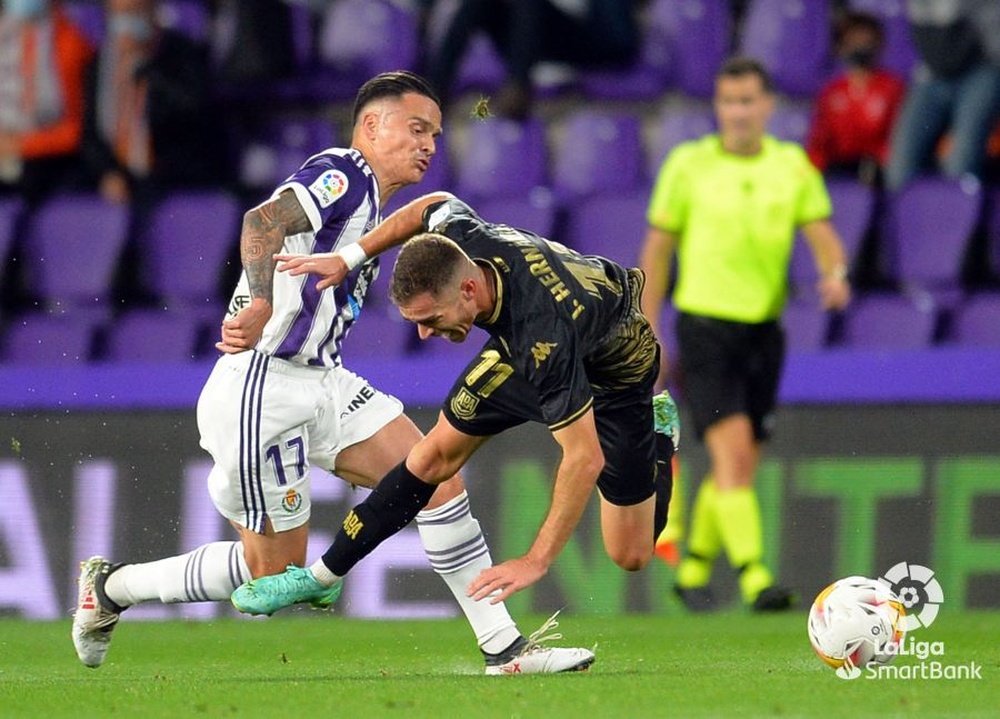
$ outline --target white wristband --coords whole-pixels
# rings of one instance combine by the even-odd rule
[[[348,245],[338,250],[338,253],[345,262],[349,270],[353,270],[365,262],[368,258],[363,248],[359,243],[355,242]]]

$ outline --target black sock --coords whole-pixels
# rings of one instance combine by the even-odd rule
[[[674,451],[671,437],[657,433],[655,437],[656,443],[656,471],[657,475],[655,481],[654,537],[654,543],[666,526],[673,482],[671,461]]]
[[[333,543],[322,557],[324,564],[336,575],[345,576],[352,567],[382,542],[406,526],[429,501],[437,487],[421,480],[407,469],[404,461],[387,474],[365,500],[348,513]]]

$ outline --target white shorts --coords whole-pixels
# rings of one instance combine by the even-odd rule
[[[366,380],[343,368],[313,368],[251,351],[220,357],[198,398],[197,417],[202,447],[212,455],[215,463],[208,480],[209,494],[222,516],[260,534],[268,517],[275,531],[285,531],[305,524],[310,517],[309,464],[332,470],[339,452],[374,435],[404,411],[398,399],[373,389]]]

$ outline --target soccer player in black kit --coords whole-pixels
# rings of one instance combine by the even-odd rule
[[[490,436],[530,420],[547,425],[562,450],[548,513],[528,553],[484,570],[468,589],[471,597],[498,602],[541,579],[560,552],[580,519],[595,484],[599,488],[604,546],[612,561],[630,572],[643,568],[653,554],[654,540],[665,524],[671,485],[670,462],[677,434],[676,409],[667,392],[653,396],[660,348],[639,304],[644,279],[642,273],[597,256],[585,256],[529,232],[483,221],[466,203],[441,191],[418,198],[393,214],[358,242],[368,258],[404,242],[392,274],[390,296],[404,318],[415,323],[422,339],[438,336],[462,343],[475,323],[491,336],[451,389],[435,426],[349,515],[318,568],[327,581],[338,581],[379,543],[409,523],[429,499],[437,483],[451,476]],[[319,274],[318,289],[336,286],[359,258],[328,253],[303,256],[278,255],[280,272]],[[277,596],[282,606],[298,601],[284,574],[258,579],[237,589],[241,606],[273,606]]]

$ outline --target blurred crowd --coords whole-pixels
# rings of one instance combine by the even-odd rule
[[[720,41],[722,54],[754,48],[744,34],[768,28],[754,18],[783,12],[779,1],[694,0],[670,11],[651,0],[316,0],[295,2],[274,0],[82,0],[4,0],[0,29],[0,192],[21,194],[32,202],[59,190],[97,189],[108,201],[121,202],[162,188],[233,184],[247,129],[285,112],[315,118],[349,98],[364,74],[379,69],[360,46],[369,45],[386,60],[426,73],[446,101],[480,82],[494,97],[490,110],[520,120],[537,111],[536,100],[556,87],[571,87],[581,74],[618,70],[625,85],[633,67],[691,63],[682,57],[650,59],[651,35],[673,32],[671,13],[721,14],[729,30]],[[826,172],[855,174],[864,181],[900,188],[917,173],[937,167],[950,176],[996,172],[1000,137],[1000,3],[973,0],[908,0],[905,4],[909,51],[916,55],[908,76],[882,62],[888,34],[884,22],[901,4],[839,1],[823,9],[830,36],[818,44],[829,50],[811,81],[815,92],[788,84],[797,105],[810,104],[811,124],[803,140],[813,161]],[[644,98],[652,105],[678,91],[667,80],[662,86]],[[608,99],[590,96],[584,83],[581,104]],[[399,37],[372,37],[380,30],[395,29]],[[705,46],[707,64],[714,51]],[[899,17],[890,31],[898,35]]]
[[[446,132],[441,152],[420,190],[460,190],[474,171],[464,168],[491,148],[455,143],[457,135],[479,136],[481,119],[492,114],[532,138],[539,131],[538,157],[526,157],[513,178],[521,181],[537,163],[541,181],[561,202],[559,180],[586,184],[585,151],[561,146],[574,114],[584,109],[615,116],[616,128],[637,126],[642,156],[625,169],[624,155],[596,161],[609,175],[591,185],[604,193],[647,193],[655,171],[674,144],[713,131],[712,79],[723,59],[736,53],[758,57],[774,75],[779,101],[770,131],[781,139],[799,141],[828,178],[860,183],[879,196],[896,193],[924,174],[960,180],[982,197],[965,279],[996,284],[987,235],[1000,183],[1000,7],[996,0],[371,0],[2,0],[0,19],[0,208],[14,229],[0,227],[0,310],[10,319],[30,300],[24,270],[9,261],[23,255],[28,218],[52,196],[84,193],[129,209],[131,228],[123,262],[158,205],[173,191],[224,191],[243,209],[257,203],[310,155],[349,136],[349,105],[359,84],[376,72],[400,68],[415,69],[430,78],[446,103]],[[868,239],[855,257],[854,277],[862,289],[894,274],[879,265],[887,259],[867,257]],[[546,232],[570,244],[565,216]],[[127,278],[121,283],[127,300],[143,293]],[[223,288],[236,270],[227,265],[219,284]],[[560,169],[559,155],[579,155]],[[576,211],[564,202],[557,210],[568,216]],[[228,243],[236,248],[238,222]]]

